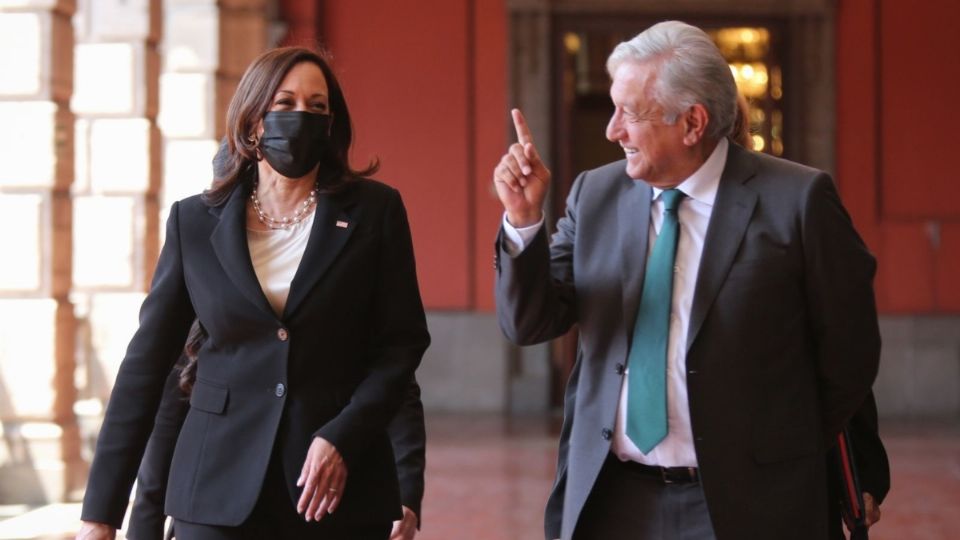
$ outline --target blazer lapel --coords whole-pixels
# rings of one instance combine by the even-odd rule
[[[309,292],[320,279],[346,244],[358,224],[358,212],[351,212],[350,205],[339,202],[335,194],[319,194],[317,200],[314,219],[309,239],[302,259],[293,279],[283,314],[283,319],[290,317],[307,296]]]
[[[253,268],[248,246],[246,228],[246,198],[249,191],[249,186],[245,183],[236,187],[222,209],[213,207],[210,211],[215,215],[219,215],[220,219],[210,238],[214,251],[225,273],[242,294],[246,298],[257,307],[275,317],[276,316],[269,304]]]
[[[748,152],[731,143],[725,168],[720,180],[716,199],[704,243],[688,328],[687,349],[689,351],[724,281],[741,243],[754,211],[757,199],[757,194],[744,184],[755,174],[755,163]]]
[[[618,199],[618,217],[619,243],[617,247],[623,255],[621,258],[623,267],[621,272],[623,315],[628,346],[631,341],[644,278],[648,247],[652,190],[646,183],[624,177],[631,184]]]

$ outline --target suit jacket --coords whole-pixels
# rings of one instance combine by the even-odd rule
[[[689,323],[686,362],[690,416],[703,487],[715,533],[720,540],[749,538],[810,539],[827,537],[825,454],[827,445],[868,394],[878,366],[880,343],[872,284],[876,264],[855,231],[828,175],[810,168],[746,150],[731,143],[705,240]],[[611,435],[646,263],[652,189],[647,184],[627,177],[623,160],[580,174],[572,187],[565,212],[549,245],[542,230],[520,255],[510,258],[498,241],[496,293],[498,318],[507,337],[518,344],[538,343],[558,336],[579,323],[579,349],[567,389],[556,482],[546,510],[545,536],[569,539],[611,444]]]
[[[168,378],[163,397],[145,453],[137,475],[136,490],[127,529],[126,538],[133,540],[163,540],[165,523],[164,502],[170,465],[180,428],[189,410],[188,398],[179,388],[179,370],[173,370]],[[415,512],[419,520],[424,489],[425,455],[425,429],[420,387],[414,378],[408,387],[403,405],[389,424],[388,429],[395,457],[402,504]]]
[[[181,426],[189,410],[188,398],[179,387],[179,369],[173,369],[168,376],[164,389],[162,399],[155,420],[153,430],[148,441],[136,479],[136,492],[132,506],[126,536],[129,540],[160,540],[165,538],[164,529],[166,517],[163,511],[170,465]],[[187,363],[184,355],[178,363],[178,368]]]
[[[295,485],[312,439],[319,435],[334,445],[346,461],[348,478],[341,505],[331,519],[346,522],[398,519],[401,505],[394,457],[386,427],[402,403],[407,387],[429,341],[416,278],[410,230],[401,200],[396,190],[370,180],[351,180],[336,192],[319,195],[310,237],[281,316],[274,314],[255,275],[247,247],[245,202],[252,184],[247,178],[220,207],[208,207],[196,196],[172,205],[165,239],[150,292],[141,308],[140,323],[120,367],[102,427],[84,501],[82,519],[119,526],[153,423],[166,379],[183,346],[191,321],[197,317],[209,335],[198,354],[202,359],[170,468],[165,511],[174,518],[204,524],[235,526],[243,522],[255,505],[272,452],[278,454],[292,501],[296,501],[300,490]]]

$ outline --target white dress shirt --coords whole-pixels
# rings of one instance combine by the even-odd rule
[[[726,139],[722,139],[709,157],[696,172],[676,187],[686,195],[681,201],[678,211],[680,230],[676,255],[667,357],[668,435],[647,454],[643,454],[625,434],[625,422],[627,410],[628,376],[623,377],[612,446],[612,450],[620,459],[667,467],[697,467],[697,461],[690,422],[686,380],[686,341],[695,288],[704,242],[720,180],[726,162],[728,143]],[[529,244],[544,222],[520,229],[512,227],[504,214],[505,249],[509,255],[516,256]],[[663,220],[663,204],[660,195],[663,191],[654,187],[647,257],[651,254]]]

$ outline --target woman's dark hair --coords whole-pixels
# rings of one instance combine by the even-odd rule
[[[198,355],[201,347],[207,338],[207,333],[200,323],[199,319],[195,319],[189,331],[183,353],[187,360],[186,364],[181,368],[179,376],[179,387],[184,394],[190,395],[196,378],[197,372]]]
[[[331,190],[352,177],[364,177],[374,174],[379,168],[379,162],[375,158],[365,169],[353,170],[349,163],[349,152],[352,141],[352,125],[347,105],[340,86],[328,62],[328,53],[301,47],[282,47],[267,51],[254,60],[244,74],[228,107],[226,119],[226,152],[216,170],[211,188],[203,194],[204,201],[211,206],[221,205],[258,159],[257,148],[260,140],[254,136],[255,128],[268,111],[278,87],[291,68],[303,62],[311,62],[321,69],[328,87],[329,109],[332,116],[330,144],[324,148],[317,180],[322,190]]]

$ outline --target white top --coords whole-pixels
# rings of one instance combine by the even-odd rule
[[[695,287],[706,234],[722,172],[726,163],[728,144],[727,139],[722,139],[705,163],[691,176],[676,187],[687,195],[681,202],[678,211],[680,230],[676,255],[667,358],[668,435],[647,454],[643,454],[625,434],[625,420],[627,409],[628,377],[623,377],[612,445],[612,450],[622,461],[631,460],[650,465],[696,467],[697,463],[690,420],[686,378],[686,342]],[[533,238],[544,222],[520,230],[511,226],[504,215],[503,222],[506,244],[505,249],[512,257],[520,253]],[[663,203],[660,197],[661,190],[653,187],[648,253],[649,258],[662,223]]]
[[[256,275],[264,293],[277,316],[282,316],[292,281],[300,264],[307,244],[314,219],[315,211],[311,211],[304,219],[287,230],[279,229],[264,231],[247,228],[247,240],[251,258]]]

